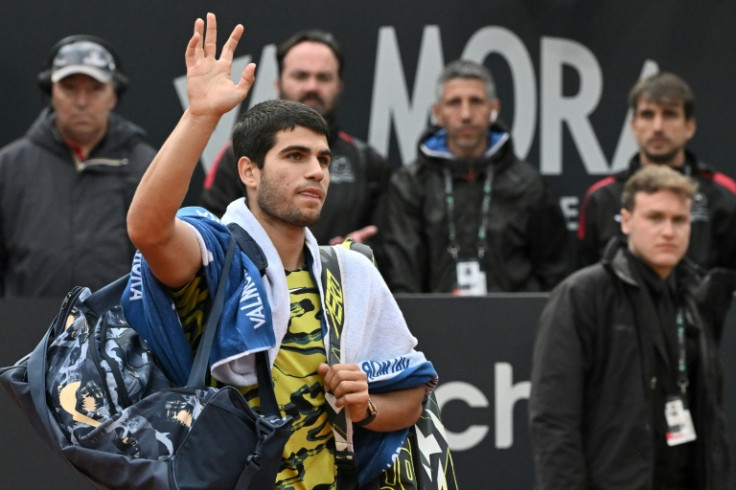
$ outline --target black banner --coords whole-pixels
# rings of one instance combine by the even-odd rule
[[[533,469],[528,435],[527,402],[530,388],[531,356],[535,327],[546,298],[544,294],[507,294],[473,298],[409,295],[397,298],[412,331],[419,340],[419,347],[433,363],[441,377],[436,393],[452,450],[461,489],[531,489],[533,485]],[[3,423],[3,436],[0,445],[0,459],[3,463],[2,487],[16,489],[28,488],[61,490],[85,488],[85,481],[47,447],[4,391],[0,395],[0,419]],[[3,321],[4,336],[0,348],[0,366],[10,365],[32,349],[41,338],[59,307],[60,301],[26,300],[0,300],[0,317]],[[724,365],[727,373],[725,396],[726,414],[736,414],[736,360],[730,353],[736,351],[736,308],[732,308],[728,319],[722,347]],[[736,442],[736,420],[728,420],[730,439]]]
[[[174,4],[167,2],[70,0],[63,2],[13,2],[3,7],[4,29],[0,33],[1,93],[5,94],[0,121],[0,146],[24,134],[46,101],[36,85],[36,77],[46,61],[50,47],[64,35],[86,33],[105,37],[117,48],[131,84],[118,111],[149,131],[149,142],[160,146],[186,107],[184,51],[195,17],[216,12],[222,41],[237,22],[245,25],[245,35],[236,52],[236,71],[252,60],[258,64],[256,85],[244,106],[275,96],[275,46],[297,30],[315,27],[333,31],[346,53],[345,90],[338,116],[344,130],[370,142],[399,166],[414,157],[417,137],[428,121],[436,76],[445,63],[462,57],[484,62],[494,73],[501,104],[500,116],[512,129],[517,152],[535,165],[552,182],[573,230],[580,198],[590,183],[623,166],[636,149],[629,129],[627,93],[640,76],[664,70],[677,73],[690,83],[695,93],[698,130],[691,146],[702,159],[732,176],[736,176],[736,161],[729,146],[732,128],[728,108],[736,106],[736,92],[730,86],[736,72],[733,63],[724,62],[724,53],[736,52],[736,37],[732,33],[736,2],[608,2],[517,0],[482,2],[471,0],[431,0],[362,2],[278,0],[267,2],[181,0]],[[227,137],[238,111],[226,115],[202,159],[202,166],[187,201],[197,203],[203,175]]]

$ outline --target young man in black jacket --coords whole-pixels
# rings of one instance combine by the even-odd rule
[[[628,180],[622,196],[621,228],[628,241],[613,237],[599,263],[585,268],[568,277],[553,291],[540,319],[533,356],[531,397],[529,402],[531,437],[538,488],[544,490],[582,488],[637,490],[657,489],[722,490],[727,486],[728,453],[721,400],[722,373],[716,343],[726,308],[716,314],[703,306],[708,299],[702,294],[702,271],[684,256],[688,247],[692,206],[697,183],[666,165],[647,165]],[[725,297],[732,295],[732,288],[712,287],[709,292]]]

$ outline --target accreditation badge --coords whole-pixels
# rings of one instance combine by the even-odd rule
[[[487,292],[486,273],[481,269],[480,260],[475,259],[471,260],[464,260],[458,261],[456,265],[457,281],[458,287],[455,293],[461,296],[468,296],[485,295]]]
[[[669,396],[665,405],[665,414],[667,426],[666,438],[668,446],[674,446],[690,442],[696,440],[696,435],[690,412],[681,396]]]

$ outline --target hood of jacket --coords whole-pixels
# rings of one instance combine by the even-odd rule
[[[511,164],[514,159],[505,159],[506,155],[514,155],[510,133],[499,123],[494,123],[489,129],[487,135],[487,149],[481,156],[469,159],[460,159],[450,151],[447,145],[447,131],[439,126],[434,126],[426,130],[420,138],[418,146],[418,154],[423,156],[425,161],[428,165],[451,169],[453,176],[460,176],[472,171],[483,173],[489,164],[496,164],[496,172]]]

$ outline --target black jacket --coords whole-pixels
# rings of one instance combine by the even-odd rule
[[[687,152],[683,172],[696,180],[699,188],[693,202],[690,243],[687,256],[697,264],[707,269],[714,267],[724,267],[736,269],[736,182],[724,174],[711,169],[697,159],[694,154]],[[603,179],[594,184],[587,190],[579,215],[578,238],[578,266],[582,267],[596,262],[601,258],[603,250],[612,237],[621,235],[619,214],[621,207],[621,196],[626,180],[641,167],[638,153],[631,159],[628,169]]]
[[[155,154],[155,149],[143,141],[144,131],[120,116],[110,113],[108,133],[84,162],[79,162],[75,154],[63,141],[55,126],[55,113],[46,108],[23,137],[0,150],[0,294],[9,297],[61,297],[76,285],[87,286],[94,290],[129,272],[134,249],[128,238],[126,224],[127,210],[140,178]]]
[[[481,262],[485,269],[488,291],[542,291],[550,289],[569,273],[568,238],[565,221],[556,197],[535,168],[515,156],[510,136],[499,124],[492,126],[494,142],[484,156],[473,160],[458,160],[446,150],[428,148],[427,143],[442,133],[435,127],[422,135],[416,162],[393,173],[387,197],[387,215],[384,276],[394,293],[452,292],[456,284],[456,268],[454,259],[449,252],[448,215],[445,195],[444,168],[451,170],[455,212],[453,213],[460,250],[459,259],[475,258],[478,254],[478,233],[481,222],[481,205],[487,172],[492,170],[493,176],[485,255]]]
[[[381,216],[379,204],[387,186],[391,170],[386,160],[366,144],[340,131],[332,125],[329,143],[333,156],[330,166],[330,183],[322,212],[318,223],[310,228],[319,244],[327,244],[330,239],[336,236],[344,236],[351,232],[375,223],[381,232]],[[244,197],[244,188],[237,173],[237,164],[231,143],[227,148],[215,163],[216,167],[210,171],[203,190],[201,205],[216,215],[221,216],[232,200]]]
[[[531,438],[538,488],[546,490],[560,489],[653,490],[652,481],[654,455],[653,414],[665,407],[652,407],[652,382],[655,372],[653,357],[661,354],[663,340],[649,295],[642,286],[641,279],[630,266],[623,240],[613,239],[601,263],[577,271],[554,289],[541,316],[533,355],[532,384],[529,406]],[[699,490],[725,490],[728,470],[728,453],[722,404],[722,375],[714,333],[717,326],[700,316],[700,274],[690,262],[682,261],[675,271],[688,328],[695,329],[699,349],[698,368],[694,374],[695,428],[697,436]],[[721,322],[725,314],[725,307],[713,321]],[[728,295],[723,288],[714,288],[717,294]]]

